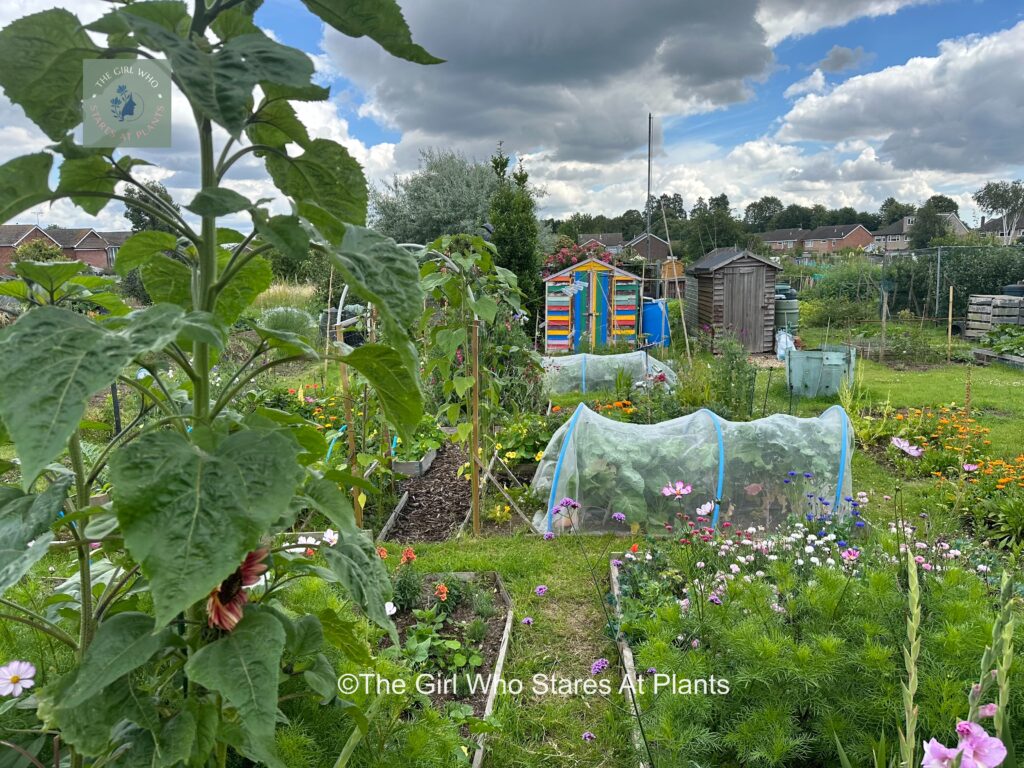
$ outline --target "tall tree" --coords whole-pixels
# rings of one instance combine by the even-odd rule
[[[626,240],[630,240],[645,231],[646,223],[643,215],[639,210],[633,209],[629,209],[619,217],[620,221],[621,233]]]
[[[766,195],[747,205],[744,211],[744,223],[749,232],[763,232],[768,231],[773,220],[784,211],[784,205],[778,197],[770,195]]]
[[[929,246],[934,239],[944,237],[949,231],[949,224],[946,218],[941,215],[941,211],[928,202],[916,211],[914,222],[910,230],[911,244],[913,248],[924,248]]]
[[[138,201],[151,207],[164,208],[170,208],[176,213],[180,213],[180,207],[174,200],[164,185],[158,181],[147,181],[139,187],[128,185],[123,196],[134,202],[125,203],[124,217],[130,221],[132,232],[151,231],[173,232],[168,224],[158,218],[153,214],[133,203]]]
[[[494,228],[492,240],[498,251],[497,264],[516,274],[520,290],[524,293],[526,306],[533,312],[538,311],[541,296],[539,276],[538,237],[535,196],[528,185],[528,174],[520,163],[509,179],[508,168],[510,160],[500,146],[491,160],[492,169],[498,183],[490,202],[490,222]]]
[[[1012,182],[1002,181],[989,182],[973,194],[973,199],[984,212],[1000,218],[1004,244],[1009,244],[1020,220],[1024,215],[1024,182],[1016,180]]]
[[[940,194],[932,195],[925,203],[924,206],[931,206],[937,213],[951,213],[959,215],[959,206],[957,202],[948,196]]]
[[[477,231],[486,219],[492,195],[498,183],[490,166],[470,160],[458,152],[428,149],[421,151],[420,169],[405,179],[396,179],[370,191],[371,221],[378,230],[399,242],[428,243],[442,235]]]
[[[581,234],[595,232],[594,225],[594,220],[591,215],[578,212],[574,212],[560,224],[557,230],[557,234],[566,236],[572,239],[573,242],[577,242]]]
[[[883,227],[898,221],[906,216],[914,215],[916,209],[916,205],[909,203],[904,203],[898,202],[895,198],[890,196],[884,200],[879,209],[879,224]]]
[[[742,223],[732,217],[727,195],[721,194],[706,202],[700,197],[690,213],[689,220],[683,240],[684,251],[688,260],[696,260],[714,248],[745,244],[746,238]]]
[[[809,207],[796,204],[789,204],[785,209],[775,216],[770,226],[770,229],[787,229],[796,228],[809,229],[811,224],[812,211]]]

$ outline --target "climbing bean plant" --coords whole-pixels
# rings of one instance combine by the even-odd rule
[[[327,705],[343,707],[365,733],[366,715],[337,697],[335,672],[322,650],[325,635],[355,663],[369,663],[368,649],[336,614],[288,614],[275,599],[285,582],[302,576],[339,582],[370,619],[395,635],[386,607],[391,585],[369,538],[356,528],[345,486],[358,480],[321,464],[327,446],[313,424],[280,410],[235,407],[252,380],[284,364],[317,359],[317,352],[293,334],[250,325],[245,334],[253,353],[226,381],[212,372],[243,311],[271,281],[270,248],[303,260],[311,250],[325,254],[353,293],[375,306],[382,331],[378,342],[338,356],[375,387],[382,409],[397,432],[410,437],[423,412],[411,328],[418,322],[423,298],[416,261],[392,241],[365,227],[367,185],[361,168],[340,143],[309,136],[292,103],[327,99],[329,91],[312,82],[313,66],[307,54],[276,42],[253,22],[260,0],[144,0],[114,3],[102,18],[85,24],[66,9],[47,10],[18,19],[0,31],[0,86],[53,144],[0,165],[0,222],[45,202],[66,198],[93,216],[132,187],[139,195],[131,202],[165,224],[167,231],[138,233],[122,245],[114,265],[121,276],[137,268],[154,305],[130,312],[102,279],[80,274],[80,264],[23,262],[2,291],[23,301],[26,311],[0,334],[0,444],[13,444],[20,484],[0,486],[0,593],[5,596],[49,552],[64,551],[77,567],[61,612],[45,614],[0,595],[0,617],[29,626],[71,649],[75,665],[45,678],[23,705],[36,710],[39,733],[57,736],[67,765],[223,766],[240,756],[269,766],[281,765],[274,746],[280,685],[300,683]],[[83,147],[74,138],[82,113],[83,60],[113,58],[165,58],[194,116],[200,189],[179,213],[134,177],[142,161],[118,150]],[[352,37],[368,36],[394,55],[425,65],[439,61],[415,43],[394,0],[301,0],[324,23]],[[88,444],[83,435],[88,399],[116,381],[138,392],[140,413],[105,445]],[[319,560],[289,550],[278,536],[309,508],[328,516],[339,535],[336,543],[320,545]],[[251,155],[260,159],[291,212],[273,213],[266,200],[251,200],[226,184],[235,165]],[[248,234],[218,225],[228,214],[252,219]],[[59,160],[54,189],[49,177]]]

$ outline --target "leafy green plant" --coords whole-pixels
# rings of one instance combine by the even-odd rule
[[[266,310],[260,315],[259,324],[264,329],[281,333],[288,333],[303,339],[310,339],[314,334],[316,322],[310,314],[301,309],[285,306],[278,306]]]
[[[67,198],[93,216],[114,200],[131,203],[163,223],[164,230],[137,232],[120,247],[114,269],[122,276],[137,268],[153,306],[129,313],[104,280],[80,275],[81,265],[23,262],[9,292],[28,309],[0,334],[0,443],[12,443],[20,463],[20,486],[0,485],[0,524],[5,544],[0,590],[7,592],[51,550],[67,553],[75,571],[58,612],[47,615],[5,598],[4,611],[74,653],[72,666],[45,671],[27,704],[39,721],[19,737],[30,746],[38,733],[58,734],[70,768],[96,764],[226,765],[243,759],[279,766],[274,736],[281,685],[296,680],[327,703],[337,700],[336,672],[322,650],[328,636],[358,665],[369,663],[368,653],[346,624],[327,614],[288,615],[277,598],[298,578],[327,579],[346,588],[371,621],[395,636],[386,608],[391,584],[369,538],[356,527],[347,489],[359,479],[319,465],[327,446],[316,426],[293,414],[248,404],[244,395],[267,370],[319,357],[297,334],[256,323],[247,338],[251,354],[224,378],[214,369],[236,321],[271,281],[270,250],[323,254],[354,295],[374,304],[381,329],[379,340],[340,358],[375,388],[384,414],[398,434],[410,436],[423,413],[411,330],[423,301],[414,257],[365,226],[367,191],[362,170],[341,144],[309,136],[290,102],[326,99],[329,91],[314,84],[310,57],[270,38],[252,21],[257,3],[227,1],[208,3],[144,2],[112,7],[100,20],[84,25],[67,9],[48,10],[19,19],[0,31],[0,86],[54,144],[0,165],[0,221],[44,202]],[[81,119],[82,62],[128,55],[166,58],[196,118],[199,191],[186,205],[198,226],[133,176],[139,161],[119,151],[76,145],[72,133]],[[348,35],[372,37],[394,54],[423,63],[438,61],[414,43],[395,2],[380,2],[358,13],[307,0],[305,4],[328,25]],[[118,380],[145,401],[140,415],[97,451],[83,450],[82,421],[89,398]],[[291,214],[277,214],[227,186],[233,167],[249,154],[262,158],[269,176],[291,205]],[[280,533],[309,508],[327,517],[336,539],[280,543]],[[249,235],[217,225],[223,216],[242,213],[253,220]],[[357,729],[335,764],[345,766],[363,731]],[[66,306],[94,304],[110,314],[87,316]],[[109,501],[95,497],[103,473],[109,474]],[[57,158],[61,159],[56,189],[48,185]],[[367,716],[350,702],[347,711],[365,723]],[[138,192],[132,199],[118,192],[125,185]],[[227,134],[217,147],[215,125]],[[43,391],[25,385],[45,379]]]
[[[718,354],[711,363],[711,409],[728,419],[739,420],[749,418],[752,412],[756,374],[756,367],[749,361],[747,353],[741,342],[731,336],[717,339]]]
[[[1024,326],[1014,325],[1001,325],[987,333],[984,339],[984,343],[997,353],[1024,356]]]
[[[479,589],[473,597],[473,609],[476,616],[485,621],[497,614],[497,610],[493,596],[490,593]]]
[[[398,438],[395,453],[395,459],[406,461],[420,461],[429,451],[439,449],[447,440],[447,436],[439,427],[433,417],[427,416],[420,421],[412,440],[404,441]]]
[[[487,625],[485,621],[481,616],[468,623],[465,630],[465,638],[468,643],[478,645],[485,639],[487,630]]]
[[[423,581],[422,576],[418,574],[410,564],[403,564],[398,567],[393,577],[393,601],[399,611],[409,611],[420,604]]]

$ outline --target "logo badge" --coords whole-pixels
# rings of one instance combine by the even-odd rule
[[[83,61],[83,145],[91,147],[132,147],[167,148],[171,146],[171,73],[168,61],[147,59],[94,59]]]

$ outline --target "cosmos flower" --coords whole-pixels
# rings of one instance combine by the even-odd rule
[[[677,481],[673,484],[667,485],[662,488],[662,494],[666,497],[673,497],[677,499],[682,498],[682,496],[692,493],[692,486],[681,481]]]
[[[919,457],[923,454],[923,449],[915,445],[911,444],[908,440],[894,436],[891,440],[892,445],[906,454],[914,458]]]
[[[324,531],[323,537],[323,541],[332,547],[338,543],[339,539],[339,534],[332,529],[329,528]]]
[[[34,677],[37,669],[28,661],[13,660],[0,668],[0,695],[17,697],[21,695],[23,691],[34,686]]]
[[[385,603],[385,611],[387,616],[394,616],[397,612],[397,608],[393,602],[389,601]]]

